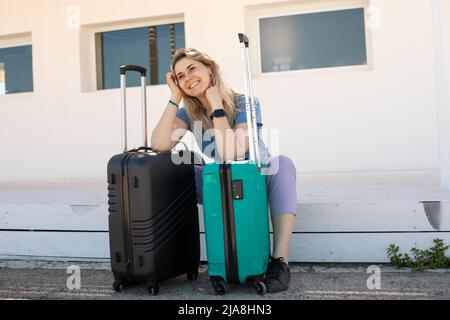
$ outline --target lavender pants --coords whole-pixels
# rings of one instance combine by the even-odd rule
[[[297,207],[296,174],[296,169],[291,159],[285,156],[276,156],[278,157],[269,158],[266,163],[267,171],[266,179],[267,187],[267,193],[270,209],[271,217],[273,217],[288,213],[296,215]],[[203,166],[195,166],[197,195],[197,200],[199,204],[202,204],[202,176]]]

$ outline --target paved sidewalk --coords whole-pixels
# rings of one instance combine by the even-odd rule
[[[203,300],[214,300],[218,299],[241,300],[247,299],[264,300],[357,299],[423,299],[450,300],[450,270],[437,270],[421,272],[413,272],[409,269],[398,269],[385,265],[379,265],[381,273],[380,280],[381,288],[370,290],[367,286],[368,278],[374,273],[367,273],[367,264],[323,264],[291,264],[291,286],[288,291],[275,294],[267,294],[262,297],[256,294],[251,285],[231,285],[228,294],[224,296],[217,296],[209,282],[206,265],[201,265],[199,278],[191,282],[183,276],[164,282],[160,286],[160,293],[156,296],[149,295],[145,286],[134,287],[120,293],[113,292],[112,287],[113,278],[108,262],[83,262],[0,260],[0,299],[111,299],[115,300],[142,299],[182,300],[186,299]],[[67,272],[67,266],[76,265],[80,267],[81,275],[81,288],[71,290],[67,289],[67,281],[71,274]],[[369,283],[375,284],[375,280]]]

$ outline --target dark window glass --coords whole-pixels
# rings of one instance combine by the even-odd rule
[[[364,12],[363,8],[303,14],[260,19],[260,32],[262,72],[271,72],[331,67],[358,65],[363,65],[367,64],[365,31]]]
[[[132,64],[143,66],[148,70],[147,77],[147,84],[166,84],[165,74],[170,70],[170,63],[175,50],[185,46],[184,35],[184,23],[171,24],[124,30],[105,32],[96,35],[97,60],[98,84],[99,89],[117,88],[120,86],[118,69],[121,65]],[[127,86],[140,86],[139,74],[130,73],[127,77]]]
[[[139,28],[135,29],[132,29],[108,32],[103,32],[103,74],[104,88],[107,89],[120,87],[119,67],[126,64],[130,64],[139,65],[149,69],[149,56],[148,33],[148,28]],[[127,86],[136,86],[140,85],[139,75],[136,73],[129,73],[127,76]]]
[[[0,48],[0,94],[8,94],[26,92],[32,92],[33,90],[32,52],[32,45],[23,45],[25,46],[20,46],[5,48]]]

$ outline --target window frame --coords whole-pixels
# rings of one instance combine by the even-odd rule
[[[94,88],[88,89],[84,88],[81,92],[101,92],[111,90],[119,90],[119,88],[108,88],[98,89],[98,64],[100,59],[97,56],[96,43],[96,34],[100,33],[132,29],[141,28],[148,28],[151,26],[156,26],[173,24],[178,23],[185,23],[185,43],[187,42],[186,31],[186,23],[184,15],[176,14],[171,16],[146,19],[138,19],[133,22],[127,21],[123,21],[108,23],[103,23],[92,25],[81,26],[88,31],[91,37],[91,43],[90,47],[93,52],[92,62],[93,64],[93,68],[91,76],[91,86],[95,84]],[[158,84],[154,85],[150,84],[146,86],[163,86],[166,84]],[[147,79],[149,76],[147,73]]]
[[[327,5],[319,8],[297,8],[293,10],[287,11],[279,9],[277,10],[273,10],[269,13],[261,13],[255,14],[255,23],[254,27],[255,33],[255,53],[257,64],[256,69],[256,76],[262,78],[269,78],[281,76],[320,74],[339,72],[368,71],[373,69],[373,65],[371,33],[368,26],[367,15],[367,10],[371,4],[367,2],[361,2],[344,5]],[[326,67],[303,69],[290,70],[282,71],[262,72],[262,64],[260,36],[260,20],[266,18],[286,17],[291,16],[306,14],[346,10],[350,10],[351,9],[363,9],[364,15],[365,39],[367,64],[363,65],[358,65],[330,67]]]
[[[0,36],[0,49],[10,48],[24,46],[31,46],[32,50],[32,78],[33,90],[24,92],[10,93],[11,94],[6,93],[2,95],[0,95],[1,99],[12,99],[15,97],[20,97],[32,95],[35,93],[35,83],[34,62],[33,64],[34,58],[34,53],[33,49],[32,36],[31,32],[27,32],[23,33],[15,34],[11,34]]]

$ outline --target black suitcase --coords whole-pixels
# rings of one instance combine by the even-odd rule
[[[188,155],[192,161],[187,164],[175,164],[172,158],[176,151],[156,153],[147,147],[146,104],[145,92],[146,78],[146,68],[128,65],[120,68],[123,127],[123,153],[114,156],[109,160],[107,172],[108,176],[109,232],[111,265],[115,280],[113,286],[114,290],[120,291],[132,284],[146,283],[150,293],[156,295],[159,290],[159,282],[184,274],[191,280],[197,277],[200,255],[198,211],[196,200],[194,161],[194,154],[187,150],[177,151],[177,155],[186,159]],[[127,152],[125,91],[126,83],[125,75],[127,71],[140,71],[142,89],[144,146]]]

